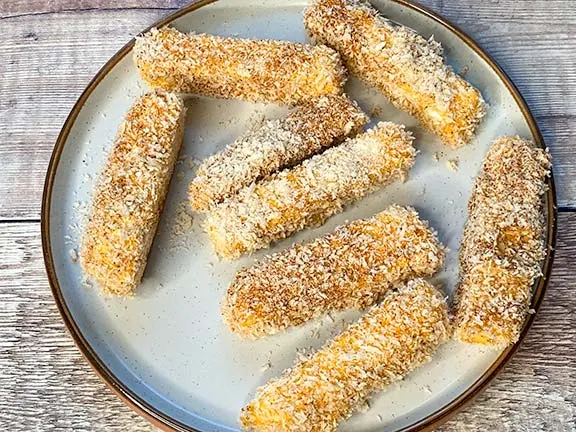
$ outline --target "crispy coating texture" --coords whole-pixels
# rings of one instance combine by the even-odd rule
[[[328,147],[341,141],[348,135],[357,133],[362,126],[368,122],[368,118],[360,109],[357,104],[343,95],[328,95],[313,99],[297,107],[284,118],[276,120],[267,120],[261,126],[249,131],[225,149],[210,157],[201,164],[189,188],[189,195],[192,208],[196,211],[204,212],[254,182],[281,169],[292,166]]]
[[[460,254],[461,279],[456,298],[456,327],[455,336],[459,341],[489,345],[498,349],[515,343],[518,339],[527,316],[531,300],[534,281],[541,275],[540,264],[545,255],[542,195],[546,189],[545,180],[549,173],[551,165],[549,154],[541,149],[536,149],[532,143],[517,137],[499,137],[494,143],[485,158],[482,170],[476,181],[469,204],[469,216],[465,229]]]
[[[428,283],[420,279],[409,282],[397,291],[388,294],[380,305],[374,307],[357,322],[318,351],[258,390],[255,399],[242,409],[240,420],[246,431],[260,432],[328,432],[337,430],[338,424],[362,406],[369,397],[428,361],[439,345],[449,338],[450,328],[448,307],[441,293]]]
[[[232,331],[244,338],[255,338],[279,332],[288,327],[299,325],[311,319],[333,312],[348,309],[361,310],[376,303],[396,284],[420,277],[430,277],[442,267],[444,260],[444,248],[426,222],[421,220],[414,209],[392,206],[369,219],[355,221],[305,245],[297,245],[268,257],[250,267],[240,270],[228,289],[222,308],[224,320]]]
[[[155,234],[158,222],[182,140],[182,132],[185,108],[181,99],[172,94],[158,94],[150,93],[140,98],[130,109],[117,134],[115,142],[94,193],[91,213],[83,239],[80,252],[81,265],[88,277],[96,282],[106,294],[129,295],[137,288],[145,268],[148,254]]]
[[[459,147],[469,142],[486,110],[481,93],[444,63],[442,46],[432,39],[427,40],[410,29],[394,23],[385,18],[367,2],[355,0],[316,0],[305,12],[305,25],[312,38],[337,50],[351,72],[386,95],[394,105],[416,117],[425,127],[437,135],[450,147]]]
[[[153,88],[180,93],[188,93],[212,97],[240,99],[255,102],[271,102],[292,105],[321,95],[341,93],[347,75],[339,56],[335,51],[325,46],[314,46],[285,41],[227,38],[203,34],[184,34],[172,28],[153,29],[137,39],[134,49],[134,59],[142,78]]]
[[[412,145],[413,137],[403,126],[382,121],[373,129],[309,159],[294,168],[285,170],[241,190],[237,195],[215,207],[208,216],[204,226],[218,254],[227,259],[234,259],[245,253],[249,253],[268,246],[272,242],[283,239],[306,227],[321,225],[327,218],[340,211],[346,205],[359,199],[375,189],[400,178],[405,178],[409,169],[414,164],[415,150]]]

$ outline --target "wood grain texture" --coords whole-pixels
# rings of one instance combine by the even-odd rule
[[[131,412],[95,375],[82,357],[65,330],[49,290],[43,264],[38,223],[12,223],[0,225],[0,373],[0,429],[13,432],[44,431],[154,431],[147,422]],[[561,231],[553,280],[539,316],[519,352],[491,387],[470,406],[440,429],[445,432],[460,431],[574,431],[576,427],[576,361],[576,298],[573,294],[576,286],[570,267],[576,248],[576,214],[561,214],[560,221]]]
[[[181,0],[17,0],[0,2],[2,39],[0,43],[0,104],[0,147],[0,220],[19,219],[37,220],[45,171],[57,134],[74,103],[92,76],[131,37],[175,7],[186,4]],[[576,153],[571,150],[576,128],[576,40],[572,35],[576,30],[576,17],[571,0],[504,0],[485,2],[473,0],[446,1],[440,0],[426,0],[420,2],[443,14],[471,34],[508,72],[534,111],[555,159],[554,169],[557,176],[559,201],[560,206],[576,208]]]
[[[15,17],[63,12],[78,12],[97,9],[102,10],[155,9],[171,10],[179,8],[185,5],[189,1],[185,0],[122,0],[120,1],[108,0],[13,0],[0,3],[0,18],[13,18]]]
[[[172,10],[187,4],[186,0],[0,0],[0,237],[0,430],[13,432],[44,431],[155,431],[153,427],[125,406],[97,377],[81,356],[65,329],[49,291],[43,264],[38,223],[41,193],[46,167],[57,135],[70,109],[88,82],[106,60],[136,33]],[[467,31],[499,62],[515,82],[535,113],[554,158],[561,207],[576,209],[576,153],[571,149],[576,137],[576,21],[573,0],[419,0],[423,4],[442,14]],[[563,213],[559,220],[560,235],[553,279],[540,314],[519,352],[490,388],[471,405],[439,430],[444,431],[576,431],[576,305],[572,258],[576,253],[576,213]]]

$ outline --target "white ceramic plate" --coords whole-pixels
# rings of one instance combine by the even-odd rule
[[[191,99],[183,148],[142,285],[133,299],[106,298],[83,283],[80,267],[73,260],[95,179],[102,168],[120,122],[135,99],[148,89],[140,82],[130,55],[131,43],[111,59],[86,90],[72,112],[57,143],[47,176],[43,212],[43,238],[47,269],[57,303],[74,338],[97,372],[132,406],[162,427],[174,430],[227,431],[238,430],[238,410],[251,399],[256,388],[294,363],[298,350],[318,346],[357,314],[345,313],[336,317],[336,322],[320,320],[281,335],[253,342],[241,341],[226,329],[219,316],[219,303],[235,271],[265,254],[286,248],[296,241],[308,241],[349,220],[370,216],[392,203],[412,205],[438,230],[441,241],[450,248],[445,271],[436,278],[451,295],[457,280],[457,252],[466,215],[466,206],[473,179],[492,140],[501,134],[521,134],[543,145],[538,129],[522,100],[506,77],[470,39],[446,22],[423,9],[400,1],[379,0],[372,3],[389,17],[443,43],[448,61],[458,72],[468,68],[467,79],[480,89],[491,108],[471,145],[454,152],[419,127],[414,119],[392,107],[382,96],[352,78],[345,89],[370,114],[375,107],[381,113],[374,118],[404,123],[415,133],[419,156],[406,184],[397,183],[371,195],[330,220],[320,228],[302,232],[266,251],[233,263],[218,261],[200,228],[201,216],[195,216],[190,230],[181,225],[186,206],[186,190],[193,173],[190,161],[211,155],[242,133],[256,116],[280,116],[283,108],[232,101]],[[391,431],[429,427],[442,421],[480,390],[509,358],[515,347],[501,352],[451,342],[443,346],[431,362],[376,397],[367,413],[355,415],[341,426],[341,431]],[[214,3],[192,5],[163,21],[183,31],[207,32],[220,35],[307,41],[301,17],[305,1],[284,2],[289,6],[280,6],[273,0],[225,0]],[[554,195],[552,182],[548,199],[548,245],[554,244]],[[538,308],[546,283],[545,277],[536,286],[534,308]],[[457,172],[447,167],[450,160],[457,161]],[[551,260],[549,253],[543,273],[547,276]]]

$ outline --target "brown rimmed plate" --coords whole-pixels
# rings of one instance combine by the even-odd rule
[[[185,196],[195,161],[212,153],[237,137],[256,117],[281,115],[283,108],[232,101],[191,99],[185,141],[142,287],[134,299],[105,298],[85,283],[74,259],[95,178],[102,167],[117,128],[129,106],[146,88],[139,80],[130,56],[132,40],[103,67],[78,100],[67,120],[55,146],[46,179],[42,212],[42,240],[48,276],[61,315],[83,354],[106,383],[133,408],[163,429],[183,431],[238,431],[237,414],[254,393],[255,388],[293,363],[299,349],[319,346],[344,323],[358,314],[346,313],[336,317],[336,322],[321,320],[282,335],[254,342],[240,341],[226,330],[219,317],[219,301],[236,268],[251,263],[259,254],[231,263],[217,261],[199,227],[202,217],[187,214]],[[420,154],[409,180],[373,194],[332,219],[321,228],[306,231],[274,246],[272,252],[286,247],[295,241],[307,241],[348,220],[369,216],[393,203],[413,205],[438,230],[442,241],[450,248],[446,270],[436,278],[451,294],[457,281],[457,251],[466,214],[466,204],[474,177],[494,136],[517,133],[545,146],[534,119],[520,94],[501,69],[462,31],[425,8],[405,1],[379,0],[372,3],[393,20],[412,27],[424,35],[433,36],[443,44],[447,58],[457,71],[468,69],[467,78],[481,90],[491,108],[473,144],[452,152],[420,128],[413,119],[393,108],[382,96],[352,78],[346,90],[367,112],[378,113],[376,118],[405,123],[415,133]],[[499,352],[450,342],[441,348],[434,360],[375,398],[369,411],[355,416],[341,426],[342,431],[427,430],[437,426],[480,392],[509,360],[519,344]],[[224,0],[216,2],[202,1],[189,5],[154,25],[173,25],[182,30],[245,37],[306,41],[301,15],[306,2],[292,2],[282,7],[272,0]],[[543,266],[543,276],[535,285],[533,308],[538,311],[549,279],[556,233],[555,188],[551,177],[546,198],[547,236],[548,253]],[[458,171],[446,168],[449,160],[458,160]],[[535,316],[531,315],[522,334],[523,339]]]

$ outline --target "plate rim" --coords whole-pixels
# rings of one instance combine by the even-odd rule
[[[70,133],[81,110],[92,93],[111,70],[131,52],[136,38],[132,38],[105,63],[91,80],[79,97],[66,119],[55,143],[46,174],[42,198],[41,215],[41,231],[42,249],[48,280],[54,300],[64,323],[75,344],[92,368],[105,384],[130,408],[156,426],[167,432],[201,432],[169,416],[145,401],[115,376],[99,357],[82,334],[67,305],[56,275],[50,239],[50,215],[53,187],[61,156]],[[536,311],[529,316],[517,342],[504,350],[486,371],[458,397],[421,420],[396,431],[399,432],[421,432],[430,431],[447,421],[483,391],[509,362],[528,333],[539,310],[549,284],[554,259],[557,236],[557,199],[553,171],[547,179],[547,233],[546,240],[547,254],[543,262],[542,275],[534,291],[531,308]],[[510,78],[490,55],[486,53],[474,39],[450,21],[427,7],[412,0],[387,0],[397,3],[431,19],[454,34],[487,63],[507,88],[521,111],[537,146],[546,150],[548,149],[535,119],[526,101]],[[140,33],[143,33],[154,27],[164,27],[178,18],[219,0],[193,0],[191,3],[160,19]]]

